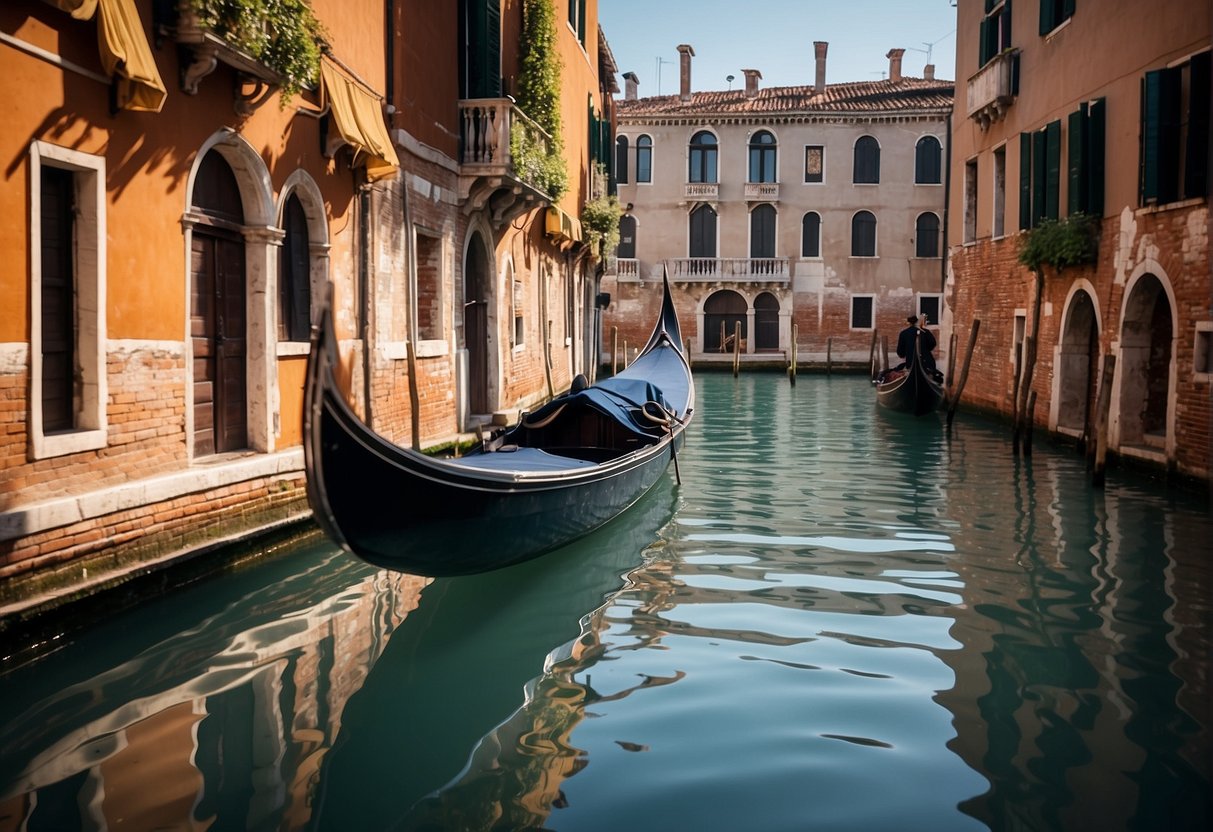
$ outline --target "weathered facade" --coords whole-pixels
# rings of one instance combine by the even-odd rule
[[[619,102],[616,174],[620,202],[627,206],[619,254],[605,284],[613,297],[606,321],[630,347],[643,342],[664,271],[669,274],[694,358],[730,351],[739,324],[744,355],[790,357],[794,326],[799,360],[868,362],[875,331],[894,337],[909,314],[922,310],[937,326],[943,281],[942,232],[946,217],[945,163],[953,84],[935,78],[929,65],[921,79],[902,75],[903,49],[889,51],[889,77],[879,82],[826,83],[827,43],[817,42],[814,85],[763,89],[759,70],[745,70],[740,90],[695,93],[690,86],[694,48],[680,45],[681,91],[676,95],[638,99],[636,76],[628,73],[625,98]]]
[[[1111,451],[1207,478],[1210,464],[1210,385],[1213,360],[1208,207],[1210,6],[1201,2],[1174,2],[1148,8],[1121,0],[1012,4],[1008,1],[958,7],[957,62],[958,84],[952,141],[950,252],[944,333],[955,332],[963,348],[974,321],[981,322],[964,396],[965,404],[1008,415],[1027,402],[1027,389],[1016,395],[1018,380],[1029,377],[1037,403],[1031,419],[1038,425],[1083,441],[1094,436],[1100,413],[1101,379],[1106,380],[1106,440]],[[1046,264],[1039,294],[1034,273],[1019,263],[1019,252],[1033,230],[1080,214],[1095,217],[1099,236],[1094,262],[1062,269]]]
[[[428,448],[557,393],[590,364],[597,276],[576,219],[589,192],[594,158],[608,142],[612,68],[594,2],[472,0],[442,5],[413,0],[312,0],[310,7],[323,30],[318,76],[291,97],[287,75],[253,56],[211,18],[207,0],[161,3],[148,0],[30,0],[0,10],[0,88],[10,105],[1,240],[9,265],[0,275],[0,426],[0,601],[8,612],[37,607],[122,573],[179,558],[217,541],[305,517],[301,406],[310,324],[330,285],[350,401],[375,429],[399,443]],[[523,124],[542,149],[551,141],[517,105],[525,13],[538,2],[552,15],[554,49],[562,65],[556,90],[569,186],[557,199],[513,155],[512,135]]]

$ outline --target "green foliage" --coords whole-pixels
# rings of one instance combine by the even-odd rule
[[[1067,267],[1094,263],[1098,256],[1100,226],[1098,218],[1085,214],[1077,213],[1058,220],[1045,220],[1027,233],[1021,242],[1018,261],[1034,271],[1040,271],[1043,266],[1048,265],[1060,271]]]
[[[188,0],[203,26],[212,30],[232,46],[252,56],[281,77],[282,100],[284,104],[304,86],[315,86],[318,82],[321,47],[328,35],[313,13],[307,0]]]
[[[511,132],[511,153],[516,171],[527,181],[534,183],[556,200],[568,189],[568,171],[564,160],[560,108],[561,63],[556,47],[557,30],[553,0],[524,0],[521,40],[520,68],[516,101],[519,108],[550,136],[550,143],[545,145],[518,124]]]
[[[586,202],[581,212],[581,222],[589,239],[591,250],[595,255],[606,256],[612,254],[619,245],[620,236],[619,223],[624,211],[615,195],[603,194]]]

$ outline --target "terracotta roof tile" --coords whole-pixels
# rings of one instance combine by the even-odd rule
[[[850,113],[888,113],[904,111],[947,110],[953,106],[954,81],[903,78],[899,81],[846,82],[826,85],[824,95],[817,95],[812,85],[803,86],[760,88],[754,98],[746,98],[744,90],[694,92],[688,102],[683,102],[678,94],[616,101],[619,118],[669,117],[715,115],[727,116]]]

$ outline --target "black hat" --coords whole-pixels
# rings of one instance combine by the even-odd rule
[[[911,315],[907,317],[907,322],[910,323],[917,323],[918,319],[918,317],[914,315]]]

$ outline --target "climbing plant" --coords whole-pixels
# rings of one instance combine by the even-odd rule
[[[1096,217],[1081,213],[1076,213],[1058,220],[1045,219],[1023,237],[1019,253],[1019,262],[1036,272],[1048,265],[1060,271],[1067,267],[1094,263],[1098,257],[1099,223]]]
[[[589,239],[591,251],[595,256],[603,257],[611,256],[618,246],[620,238],[620,229],[619,225],[623,210],[616,196],[612,194],[601,193],[584,204],[581,215],[581,221]],[[596,169],[598,175],[605,181],[605,167],[597,163]]]
[[[553,198],[557,198],[568,189],[568,175],[563,156],[560,108],[560,84],[562,67],[556,44],[557,32],[553,0],[524,0],[522,7],[522,23],[520,65],[516,100],[519,108],[548,134],[550,141],[542,144],[527,131],[518,129],[511,130],[511,152],[516,167],[528,174]]]
[[[230,45],[250,55],[281,77],[282,101],[283,105],[304,86],[314,86],[318,81],[321,50],[327,39],[327,33],[315,16],[307,0],[187,0],[203,26],[213,31]]]

